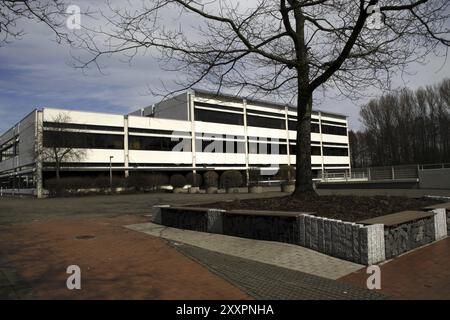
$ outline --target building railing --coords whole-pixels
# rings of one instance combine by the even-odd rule
[[[419,171],[424,170],[428,170],[450,168],[450,163],[438,163],[436,164],[422,164],[406,165],[386,166],[362,168],[354,168],[341,172],[331,172],[325,171],[318,174],[318,180],[323,182],[346,181],[400,181],[398,180],[407,181],[418,181],[419,177]]]

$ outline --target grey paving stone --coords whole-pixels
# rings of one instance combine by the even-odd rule
[[[305,273],[258,262],[233,256],[221,254],[193,246],[177,244],[174,248],[206,267],[214,273],[224,278],[251,296],[257,299],[286,300],[374,300],[387,299],[388,297],[376,292]]]
[[[348,261],[329,256],[298,245],[278,242],[249,239],[217,234],[198,232],[190,230],[185,230],[167,227],[151,223],[145,223],[127,226],[127,228],[154,236],[202,248],[220,253],[260,262],[307,273],[331,279],[337,279],[362,268],[365,266]]]

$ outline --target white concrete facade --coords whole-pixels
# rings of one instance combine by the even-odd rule
[[[144,170],[227,170],[231,169],[245,170],[251,167],[262,167],[263,172],[281,165],[295,165],[295,143],[296,135],[295,126],[296,110],[292,107],[225,96],[216,96],[207,92],[197,90],[184,93],[153,106],[125,115],[45,108],[34,111],[0,137],[0,178],[19,176],[31,171],[35,181],[40,162],[35,160],[40,138],[43,142],[41,146],[46,147],[46,137],[58,128],[54,122],[58,115],[64,114],[68,120],[63,124],[65,133],[72,132],[73,148],[85,149],[85,156],[77,162],[64,164],[61,171],[109,171],[110,156],[114,172],[122,171],[127,175],[129,171]],[[314,111],[312,115],[312,131],[311,135],[312,155],[312,169],[316,171],[331,170],[349,170],[350,166],[347,121],[345,116],[328,112]],[[51,170],[44,159],[42,166],[44,171]]]

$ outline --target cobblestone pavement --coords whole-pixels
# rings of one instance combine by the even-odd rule
[[[450,237],[420,248],[400,256],[381,265],[381,292],[397,299],[450,299]],[[339,279],[340,282],[364,287],[367,276],[364,271],[359,271]]]
[[[336,279],[363,268],[364,266],[351,262],[339,259],[299,246],[285,243],[248,239],[223,235],[171,228],[151,223],[145,223],[127,226],[127,228],[154,236],[160,237],[177,242],[183,243],[224,254],[256,261],[306,273],[330,279]]]
[[[152,237],[123,228],[124,224],[143,222],[149,218],[123,215],[118,217],[87,218],[55,221],[43,223],[19,224],[11,226],[0,226],[1,239],[0,244],[0,299],[200,299],[252,299],[248,295],[228,282],[169,246],[163,239]],[[68,266],[74,264],[81,267],[81,290],[68,290],[66,286],[67,275],[66,270]],[[90,235],[94,238],[76,239],[79,235]]]
[[[179,251],[203,265],[213,272],[229,281],[251,296],[257,299],[282,300],[351,300],[355,299],[360,300],[371,300],[386,299],[387,297],[376,292],[317,276],[272,265],[206,250],[201,248],[178,243],[169,242]]]

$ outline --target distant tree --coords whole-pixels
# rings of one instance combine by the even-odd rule
[[[79,132],[76,130],[67,128],[66,124],[71,122],[71,117],[66,113],[62,112],[51,119],[52,127],[51,128],[46,128],[43,132],[43,137],[40,141],[37,151],[38,152],[37,156],[40,157],[43,163],[50,163],[54,165],[55,169],[56,179],[60,179],[61,164],[65,162],[78,162],[82,160],[86,157],[86,150],[74,148],[73,133]]]
[[[411,61],[421,61],[430,53],[440,53],[440,49],[446,50],[450,43],[448,37],[449,4],[448,0],[410,0],[402,3],[398,1],[356,0],[333,1],[323,0],[281,0],[277,1],[259,0],[246,3],[223,0],[200,1],[184,0],[156,0],[141,2],[140,6],[130,9],[120,3],[117,8],[111,7],[111,15],[104,13],[110,27],[94,30],[80,37],[83,46],[92,53],[92,58],[82,61],[80,68],[93,64],[99,65],[99,56],[123,53],[131,59],[142,50],[153,48],[159,50],[159,57],[165,69],[182,73],[176,82],[181,88],[173,93],[201,84],[212,86],[219,92],[225,87],[238,93],[245,92],[253,96],[275,95],[278,101],[296,100],[297,110],[296,195],[315,195],[312,182],[311,153],[310,142],[313,93],[320,89],[334,88],[347,95],[354,96],[364,89],[375,86],[387,87],[394,72],[403,71]]]
[[[352,159],[355,166],[374,166],[385,165],[450,162],[450,102],[449,97],[450,79],[444,79],[441,83],[412,91],[406,88],[370,101],[362,106],[360,114],[365,129],[359,132],[350,132],[349,136]]]

